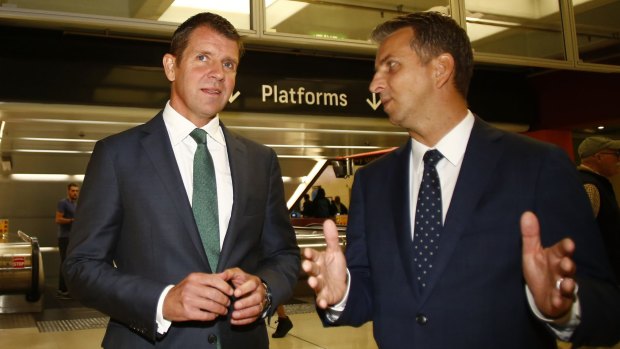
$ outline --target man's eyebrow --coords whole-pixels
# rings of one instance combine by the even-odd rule
[[[381,66],[385,64],[385,62],[393,58],[394,57],[390,54],[387,55],[379,60],[375,65],[375,71],[376,69],[376,68]]]

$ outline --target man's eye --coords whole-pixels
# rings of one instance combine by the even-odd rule
[[[225,68],[233,71],[236,69],[236,66],[234,62],[224,62],[223,65]]]
[[[197,58],[199,61],[203,62],[207,61],[208,57],[205,55],[198,55]]]
[[[393,69],[397,68],[398,64],[397,62],[393,61],[389,61],[387,64],[389,70],[395,70]]]

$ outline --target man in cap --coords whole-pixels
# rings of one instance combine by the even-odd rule
[[[578,148],[578,152],[582,162],[578,167],[584,186],[589,198],[612,266],[616,277],[616,281],[620,280],[620,212],[612,184],[609,179],[620,172],[620,140],[613,140],[609,138],[600,136],[591,136],[582,141]]]

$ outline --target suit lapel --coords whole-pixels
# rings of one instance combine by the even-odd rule
[[[239,237],[240,231],[235,228],[237,222],[241,219],[240,215],[244,210],[245,201],[242,199],[248,197],[247,192],[249,189],[248,175],[249,171],[247,163],[247,152],[246,145],[242,142],[221,123],[221,125],[226,142],[233,188],[233,205],[230,220],[220,255],[218,266],[219,269],[226,267],[232,253],[235,242]]]
[[[471,220],[478,202],[486,187],[489,180],[494,174],[494,169],[501,157],[502,147],[497,142],[501,136],[501,132],[491,127],[480,119],[476,118],[464,156],[462,165],[446,217],[437,258],[434,263],[434,270],[429,280],[429,285],[421,296],[421,304],[425,301],[431,293],[447,266],[462,234]]]
[[[162,186],[176,209],[176,213],[185,227],[183,231],[188,232],[189,238],[192,243],[203,260],[207,269],[209,265],[195,222],[192,209],[185,191],[183,183],[165,125],[161,111],[157,116],[144,125],[145,134],[141,141],[144,151],[150,159],[157,175],[161,180]]]

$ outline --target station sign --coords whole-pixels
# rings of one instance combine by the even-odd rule
[[[368,82],[354,82],[330,81],[329,79],[313,80],[289,78],[285,79],[276,79],[264,77],[247,76],[238,78],[236,88],[229,100],[229,104],[225,110],[230,111],[293,114],[306,114],[342,116],[385,117],[381,104],[380,97],[368,90]]]
[[[276,53],[257,52],[249,51],[242,59],[236,78],[236,85],[225,111],[252,112],[272,114],[320,115],[337,116],[352,116],[386,118],[379,95],[369,91],[369,86],[374,70],[372,60],[353,60],[331,57],[314,57]]]

